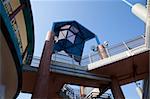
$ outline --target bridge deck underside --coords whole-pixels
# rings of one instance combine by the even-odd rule
[[[149,70],[149,61],[150,61],[149,57],[150,53],[149,53],[150,51],[146,51],[146,52],[138,54],[122,60],[103,66],[100,67],[92,70],[90,72],[97,74],[106,75],[108,75],[112,77],[113,76],[117,77],[118,80],[120,85],[128,84],[129,83],[139,80],[143,79],[148,76]]]
[[[101,88],[101,90],[104,86],[108,86],[110,82],[106,81],[98,80],[90,79],[82,77],[72,76],[64,74],[62,74],[51,72],[49,78],[50,76],[49,81],[49,86],[48,86],[50,90],[50,94],[49,94],[50,96],[49,97],[57,98],[59,97],[60,99],[59,94],[59,93],[64,84],[69,84],[80,85],[94,87]],[[35,71],[36,72],[30,71],[24,71],[23,74],[23,81],[22,92],[32,93],[34,89],[35,82],[37,77],[37,72]]]
[[[118,80],[120,85],[131,83],[131,82],[143,79],[147,76],[148,76],[149,70],[149,51],[146,51],[146,52],[133,56],[127,58],[104,66],[88,71],[86,72],[92,73],[98,75],[106,75],[109,77],[115,76]],[[86,78],[78,76],[69,75],[56,72],[51,72],[49,77],[49,86],[50,92],[49,97],[60,98],[58,94],[59,94],[60,90],[63,86],[65,84],[72,84],[86,86],[99,88],[104,90],[108,88],[110,88],[110,81],[97,80],[95,79]],[[34,68],[34,70],[25,70],[23,73],[23,80],[22,91],[32,93],[33,91],[34,85],[36,80],[38,68]]]

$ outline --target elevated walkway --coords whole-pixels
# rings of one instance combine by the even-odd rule
[[[71,84],[87,86],[94,87],[100,88],[98,87],[108,86],[108,85],[111,81],[110,77],[109,76],[101,75],[97,75],[93,73],[91,73],[87,71],[82,68],[82,69],[77,68],[67,67],[68,64],[67,63],[66,66],[60,66],[57,64],[62,64],[59,62],[52,62],[52,65],[50,67],[50,83],[51,89],[55,89],[51,92],[51,95],[55,95],[55,96],[49,96],[51,97],[55,97],[58,95],[55,94],[58,93],[59,93],[61,88],[63,87],[63,85],[68,83]],[[23,66],[23,84],[22,91],[25,92],[32,93],[33,89],[37,74],[38,69],[37,67],[29,66]],[[63,62],[62,65],[65,65]]]
[[[150,50],[145,46],[144,41],[144,36],[141,36],[127,42],[124,42],[119,45],[115,46],[111,48],[107,48],[108,53],[109,57],[105,59],[99,60],[98,53],[90,55],[82,60],[81,63],[82,66],[76,65],[76,63],[68,57],[66,55],[54,54],[52,58],[53,61],[51,62],[50,71],[50,80],[49,80],[51,92],[50,93],[50,97],[52,97],[59,98],[58,94],[65,83],[66,84],[70,84],[86,86],[90,87],[99,88],[100,90],[100,94],[102,94],[109,88],[110,88],[111,81],[111,77],[116,77],[119,82],[120,85],[122,85],[130,83],[134,81],[141,80],[148,76],[149,70],[149,52]],[[22,91],[32,93],[33,89],[36,79],[40,58],[38,57],[34,57],[31,66],[23,66],[23,82]]]

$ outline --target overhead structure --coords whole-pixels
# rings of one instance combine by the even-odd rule
[[[30,64],[32,60],[34,49],[34,29],[33,18],[32,13],[30,0],[0,0],[0,47],[1,45],[0,50],[0,99],[16,99],[22,87],[22,66],[23,64],[30,65]]]
[[[145,23],[147,22],[147,12],[148,12],[146,7],[139,3],[135,4],[132,8],[132,13],[135,15]]]
[[[82,26],[82,25],[75,21],[66,21],[64,22],[57,22],[53,24],[53,26],[52,30],[55,34],[55,41],[54,48],[54,52],[58,52],[63,50],[64,51],[77,62],[79,62],[80,63],[82,56],[84,46],[85,42],[95,37],[95,34],[90,31],[86,28]]]
[[[146,7],[143,5],[139,3],[134,4],[134,5],[129,2],[126,0],[122,0],[123,2],[127,4],[127,5],[131,7],[131,9],[132,13],[140,19],[145,23],[147,22],[147,15],[148,11],[147,7]]]

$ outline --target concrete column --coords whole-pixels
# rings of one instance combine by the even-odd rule
[[[102,60],[103,59],[108,57],[105,47],[102,45],[98,45],[97,47],[98,49],[99,54]],[[85,97],[84,90],[84,86],[80,86],[80,94],[81,98],[84,97]],[[101,43],[99,41],[96,35],[96,39],[98,43],[99,44]]]
[[[47,35],[46,40],[44,45],[44,49],[43,50],[40,62],[39,67],[37,78],[37,79],[34,89],[32,97],[32,99],[48,99],[49,94],[49,90],[47,89],[54,90],[50,88],[49,87],[49,72],[50,74],[49,70],[51,59],[52,54],[53,50],[54,34],[52,32],[48,32]]]
[[[97,48],[98,46],[98,51],[101,58],[102,59],[107,58],[108,57],[105,47],[102,45],[98,45]]]
[[[118,80],[114,77],[112,79],[111,89],[114,97],[114,99],[125,99],[124,95],[119,84]]]

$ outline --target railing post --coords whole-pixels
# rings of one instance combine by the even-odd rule
[[[105,47],[107,55],[108,55],[109,58],[110,56],[110,55],[109,51],[107,47]]]
[[[91,53],[89,53],[89,60],[91,64],[92,62]]]
[[[129,53],[127,54],[132,55],[133,55],[130,49],[124,41],[123,43],[124,45],[127,49]]]
[[[71,60],[72,58],[72,64],[74,64],[74,56],[73,54]]]
[[[129,52],[130,50],[130,49],[124,41],[123,43],[125,47],[126,47]]]

